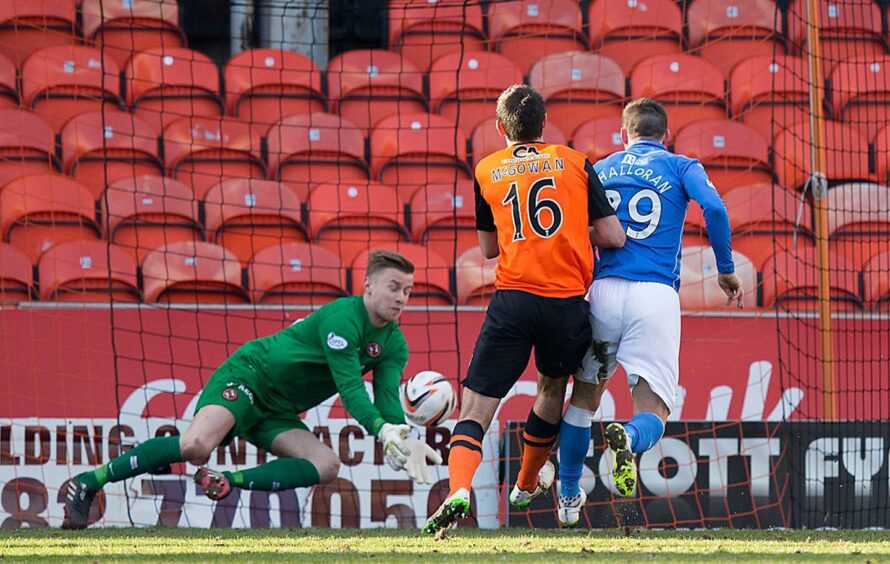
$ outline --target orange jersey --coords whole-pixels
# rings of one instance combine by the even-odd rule
[[[520,290],[541,296],[559,298],[584,295],[591,283],[593,271],[593,252],[589,237],[589,222],[615,213],[608,201],[601,183],[585,155],[566,146],[542,143],[529,143],[510,146],[481,160],[475,169],[476,187],[476,227],[482,231],[497,231],[499,251],[495,284],[498,289]]]

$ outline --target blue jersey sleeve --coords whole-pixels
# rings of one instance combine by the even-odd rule
[[[728,212],[724,203],[713,184],[709,179],[702,165],[697,160],[690,160],[682,175],[684,187],[688,195],[699,204],[702,208],[710,241],[716,257],[718,271],[723,274],[734,273],[731,243],[731,232]]]

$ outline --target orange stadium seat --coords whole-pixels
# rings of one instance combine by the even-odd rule
[[[17,85],[16,69],[14,64],[5,55],[0,55],[0,108],[9,107],[18,107],[20,102]]]
[[[42,49],[29,56],[22,66],[22,95],[23,105],[30,108],[42,117],[57,131],[73,116],[85,111],[109,109],[125,109],[124,102],[119,95],[120,71],[115,62],[108,57],[103,57],[98,49],[85,46],[62,45]]]
[[[829,182],[856,180],[875,180],[877,176],[869,171],[869,148],[867,139],[856,129],[838,122],[825,120],[822,127],[825,159],[822,169]],[[773,143],[774,157],[774,169],[781,185],[792,190],[801,188],[808,180],[812,172],[811,159],[811,148],[813,143],[809,121],[804,121],[782,130],[776,137]]]
[[[475,128],[471,139],[473,164],[477,164],[481,159],[494,152],[502,149],[506,146],[505,137],[499,134],[496,128],[496,122],[497,118],[494,117],[481,123]],[[546,143],[562,144],[566,144],[566,137],[560,129],[548,121],[545,125],[543,131],[543,137]]]
[[[408,199],[418,187],[437,182],[454,182],[458,179],[472,177],[467,161],[467,141],[463,131],[447,118],[432,114],[417,113],[391,116],[380,121],[370,135],[372,178],[396,186],[404,199]]]
[[[700,205],[692,199],[688,206],[683,229],[682,244],[682,248],[702,246],[710,246],[710,243],[706,228],[706,223]]]
[[[301,202],[294,189],[284,183],[266,180],[242,179],[227,179],[207,190],[204,201],[204,221],[210,241],[223,246],[237,256],[245,266],[255,253],[266,247],[289,241],[306,241],[308,237],[301,215]]]
[[[422,71],[426,72],[439,56],[459,50],[474,51],[486,49],[487,37],[483,29],[483,13],[480,3],[457,0],[391,0],[389,4],[388,20],[389,38],[389,47],[400,52],[412,61]]]
[[[455,257],[467,249],[479,245],[475,222],[475,206],[474,183],[470,180],[463,179],[454,184],[431,184],[415,192],[410,202],[412,234],[412,240],[425,245],[442,257]]]
[[[261,155],[261,129],[251,124],[226,118],[185,117],[170,123],[163,131],[164,154],[169,175],[191,186],[197,199],[202,199],[208,188],[226,178],[267,178],[266,164]]]
[[[122,68],[134,53],[158,47],[187,47],[187,40],[183,30],[179,25],[179,6],[177,0],[133,0],[119,1],[97,0],[82,0],[81,9],[84,37],[91,41]]]
[[[29,301],[37,296],[34,285],[32,265],[28,257],[20,250],[7,243],[0,243],[0,303],[12,303],[22,301]]]
[[[290,242],[267,247],[256,253],[250,261],[248,268],[249,285],[254,304],[299,304],[320,305],[348,295],[345,279],[345,271],[337,255],[318,245],[300,242]]]
[[[5,0],[0,3],[0,52],[18,66],[32,53],[42,48],[55,45],[69,45],[77,43],[76,3],[71,0]]]
[[[55,170],[61,172],[62,168],[56,156],[55,145],[55,136],[51,128],[43,119],[29,111],[11,108],[0,108],[0,180],[0,188],[13,179],[29,174],[49,172]]]
[[[856,58],[839,62],[830,75],[831,97],[834,118],[860,130],[871,140],[878,131],[890,121],[890,55],[877,58]]]
[[[635,98],[645,96],[657,99],[663,103],[668,114],[668,127],[676,133],[691,122],[708,119],[726,119],[726,112],[723,76],[717,67],[701,58],[685,54],[669,54],[655,56],[639,61],[631,75],[631,96]]]
[[[621,127],[621,117],[605,117],[603,118],[596,118],[583,123],[576,129],[572,137],[572,146],[577,150],[586,154],[591,163],[595,163],[609,155],[624,148],[621,139],[620,131]]]
[[[878,309],[885,312],[890,311],[890,252],[884,252],[873,257],[867,262],[863,269],[864,289],[864,294],[867,306],[874,309]]]
[[[532,67],[529,73],[529,84],[538,90],[545,99],[548,119],[563,131],[571,134],[582,123],[591,119],[602,117],[620,117],[625,96],[625,77],[618,64],[606,57],[592,53],[580,52],[569,52],[548,55],[537,61]]]
[[[54,245],[68,240],[101,238],[101,229],[96,220],[95,200],[87,188],[75,180],[58,174],[46,173],[25,176],[8,183],[0,192],[0,211],[3,238],[27,254],[32,263],[36,263],[40,256]]]
[[[845,257],[858,270],[873,256],[890,250],[890,188],[884,185],[860,182],[837,185],[829,189],[826,201],[828,219],[829,239],[832,249]]]
[[[415,268],[413,275],[414,283],[410,296],[409,305],[451,305],[456,302],[451,291],[451,279],[450,268],[444,259],[423,246],[407,243],[394,245],[394,249],[410,260]],[[351,264],[351,281],[353,293],[359,293],[363,287],[370,250],[366,250],[355,257]]]
[[[515,62],[500,54],[481,51],[452,53],[442,56],[433,63],[429,76],[430,106],[433,112],[444,115],[455,122],[466,132],[472,131],[479,123],[495,115],[497,99],[503,90],[511,85],[523,83],[523,72]]]
[[[351,264],[353,258],[364,250],[376,245],[391,245],[399,241],[410,241],[410,236],[405,226],[403,203],[394,187],[367,181],[363,182],[334,184],[330,183],[318,185],[310,192],[308,200],[308,218],[313,240],[336,254],[344,264]]]
[[[323,92],[321,72],[312,60],[299,53],[278,49],[252,49],[236,54],[225,64],[224,73],[228,112],[244,121],[269,125],[288,115],[301,113],[322,112],[327,111],[327,102]]]
[[[106,110],[88,112],[75,116],[67,122],[61,133],[63,164],[66,173],[76,178],[90,189],[97,200],[108,185],[121,178],[143,175],[164,175],[164,167],[158,152],[158,132],[142,119],[127,112]]]
[[[271,126],[267,133],[268,156],[270,176],[291,183],[296,189],[301,201],[306,201],[311,186],[317,183],[356,180],[367,181],[370,176],[365,154],[365,138],[361,130],[348,120],[335,115],[320,113],[290,116]]]
[[[766,138],[771,139],[781,130],[796,123],[809,119],[810,114],[809,73],[806,61],[798,57],[779,55],[774,57],[770,56],[759,56],[740,61],[731,72],[729,92],[732,112],[735,118],[753,128]]]
[[[680,296],[681,308],[685,310],[725,310],[727,298],[717,282],[718,273],[715,254],[710,246],[683,247],[682,254]],[[745,308],[757,307],[757,272],[750,259],[737,251],[732,252],[736,274],[741,278],[744,291],[743,304]]]
[[[815,310],[819,308],[818,292],[819,271],[815,247],[802,250],[792,251],[781,251],[765,263],[763,271],[763,306],[769,308],[775,307],[791,310]],[[830,252],[828,265],[831,308],[836,310],[855,311],[862,307],[863,301],[859,294],[859,273],[846,260],[843,256]]]
[[[687,11],[689,50],[717,66],[727,79],[735,65],[742,60],[760,55],[771,56],[775,54],[785,54],[786,48],[782,30],[782,19],[781,8],[771,0],[734,0],[730,3],[723,0],[697,0],[689,5]]]
[[[141,266],[145,302],[178,303],[211,303],[244,304],[249,302],[249,298],[242,284],[242,271],[237,257],[222,247],[206,242],[183,241],[169,244],[148,253]]]
[[[126,66],[125,75],[125,86],[127,101],[135,113],[158,129],[162,129],[171,122],[184,116],[200,116],[215,117],[224,114],[224,105],[220,93],[220,81],[218,68],[209,57],[200,52],[182,48],[165,48],[151,49],[134,54]]]
[[[591,48],[601,55],[611,58],[619,64],[626,75],[630,74],[638,61],[654,55],[680,53],[683,49],[683,24],[681,12],[676,3],[671,0],[648,0],[644,2],[624,0],[594,0],[589,4],[588,13]]]
[[[137,265],[132,255],[115,245],[102,241],[77,240],[61,243],[48,250],[39,260],[38,267],[40,282],[40,296],[42,301],[69,302],[141,302],[141,296],[137,284]]]
[[[396,52],[378,49],[359,49],[345,52],[330,60],[327,69],[327,84],[334,111],[359,127],[368,131],[382,118],[401,113],[424,112],[429,110],[424,89],[424,75],[411,59]]]
[[[476,246],[465,251],[455,262],[457,295],[459,305],[487,305],[494,291],[495,273],[497,258],[486,259],[483,255],[480,247]]]
[[[535,61],[548,54],[576,50],[585,51],[589,49],[588,41],[583,31],[582,13],[576,0],[515,0],[506,2],[497,2],[490,4],[488,14],[488,27],[493,48],[518,63],[523,73],[527,73]]]
[[[767,140],[754,130],[745,124],[729,120],[705,120],[691,123],[677,133],[674,140],[674,152],[701,160],[711,180],[722,194],[738,185],[773,182],[772,170],[769,158],[769,146]]]
[[[198,218],[198,205],[190,188],[177,180],[165,177],[144,175],[116,180],[109,186],[100,202],[102,214],[109,240],[133,254],[140,263],[152,249],[183,241],[203,241],[204,231]]]

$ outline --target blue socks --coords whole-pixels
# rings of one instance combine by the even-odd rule
[[[652,413],[640,413],[632,418],[624,427],[631,441],[631,451],[636,454],[644,452],[652,448],[661,438],[665,429],[664,424],[658,416]]]
[[[566,411],[560,427],[559,438],[559,464],[560,494],[566,497],[571,497],[577,494],[580,489],[579,482],[583,472],[584,461],[590,448],[591,432],[591,425],[594,413],[570,404]]]

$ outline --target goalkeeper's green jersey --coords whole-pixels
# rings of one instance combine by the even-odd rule
[[[336,300],[273,335],[248,342],[238,349],[227,362],[246,362],[255,375],[252,379],[262,402],[272,411],[293,411],[300,413],[318,405],[338,393],[347,412],[370,433],[375,435],[384,423],[405,423],[399,396],[399,387],[402,373],[408,361],[407,345],[399,326],[393,321],[379,328],[371,324],[361,295]],[[372,370],[374,401],[371,401],[362,376]]]

